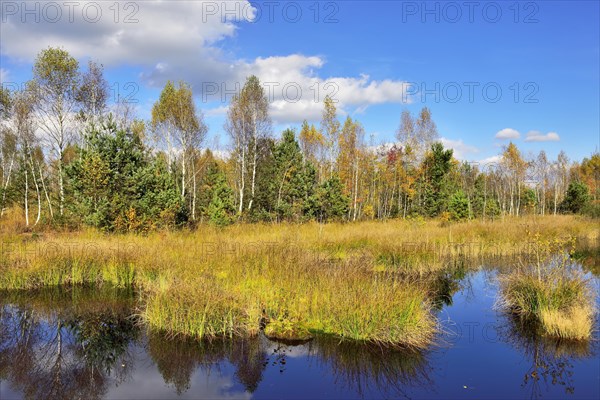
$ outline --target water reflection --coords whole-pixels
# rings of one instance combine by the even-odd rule
[[[169,340],[159,333],[149,333],[148,338],[148,353],[156,365],[166,384],[173,387],[178,395],[190,389],[192,377],[197,368],[206,373],[210,373],[212,369],[219,369],[222,363],[227,361],[235,367],[235,377],[243,385],[245,390],[251,393],[255,391],[262,379],[263,372],[268,362],[266,347],[260,337],[243,339],[227,340],[199,341],[184,339],[173,338]]]
[[[597,342],[562,342],[543,338],[535,325],[494,311],[497,269],[470,270],[457,268],[447,273],[428,277],[434,311],[461,327],[494,326],[497,334],[496,340],[483,340],[464,329],[462,336],[423,352],[394,349],[324,337],[298,345],[271,342],[262,336],[243,339],[198,341],[150,332],[135,318],[138,302],[135,293],[111,289],[54,289],[31,292],[0,292],[0,398],[222,398],[279,397],[324,398],[420,397],[433,398],[464,397],[466,393],[480,397],[538,397],[549,395],[561,397],[597,397],[600,372],[597,363]]]
[[[287,366],[293,359],[306,360],[308,366],[316,360],[317,369],[329,371],[335,384],[359,395],[365,394],[365,390],[402,393],[405,385],[425,384],[428,380],[426,358],[422,353],[396,350],[348,342],[326,337],[299,345],[272,342],[261,336],[243,339],[200,341],[175,337],[168,338],[158,332],[146,332],[134,317],[136,304],[134,294],[125,291],[73,288],[66,290],[53,289],[33,292],[3,292],[0,299],[0,379],[9,383],[12,392],[27,398],[95,398],[110,397],[111,388],[137,380],[136,366],[149,361],[153,364],[167,387],[171,388],[174,395],[181,396],[191,390],[197,377],[225,373],[231,368],[233,380],[241,387],[237,394],[252,394],[258,389],[267,368],[282,374],[288,372]]]
[[[508,343],[521,352],[527,361],[528,369],[524,372],[522,386],[529,393],[529,397],[533,399],[542,398],[549,385],[564,387],[564,395],[572,395],[576,392],[574,378],[576,362],[597,357],[597,338],[592,341],[581,341],[563,340],[545,336],[539,323],[510,314],[506,316],[507,325],[499,327],[500,339]]]
[[[127,379],[131,356],[128,352],[129,343],[136,340],[139,331],[131,317],[131,296],[113,291],[89,291],[82,288],[67,293],[59,290],[48,290],[32,293],[3,293],[3,303],[11,303],[0,308],[0,379],[9,381],[12,387],[27,398],[65,398],[82,397],[91,399],[102,398],[107,392],[108,376],[113,375],[117,382]]]
[[[336,381],[362,396],[368,393],[378,392],[386,395],[407,397],[407,388],[416,387],[426,387],[432,384],[430,376],[431,368],[427,355],[423,352],[409,350],[391,349],[374,345],[368,345],[350,342],[341,342],[337,339],[331,338],[322,338],[311,345],[313,357],[327,370],[331,371]]]

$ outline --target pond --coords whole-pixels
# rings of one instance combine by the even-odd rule
[[[530,328],[494,309],[497,292],[497,269],[481,268],[444,281],[447,294],[438,300],[438,314],[443,332],[429,350],[420,352],[392,350],[375,346],[344,342],[332,338],[320,337],[306,343],[276,343],[263,338],[199,341],[170,338],[148,330],[137,321],[138,300],[134,292],[111,289],[94,290],[85,288],[57,289],[20,293],[10,292],[0,293],[0,399],[52,397],[57,398],[126,398],[130,399],[199,398],[403,398],[600,398],[600,364],[598,360],[598,339],[585,343],[561,342],[539,339]],[[597,287],[599,278],[592,278]]]

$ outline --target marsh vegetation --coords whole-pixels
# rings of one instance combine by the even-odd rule
[[[436,333],[435,310],[447,289],[440,277],[451,275],[458,270],[492,262],[513,263],[511,276],[504,280],[503,297],[507,306],[520,314],[537,316],[552,332],[561,336],[572,336],[564,329],[575,329],[578,324],[561,320],[567,316],[581,322],[576,338],[588,338],[594,316],[594,297],[591,286],[569,266],[573,243],[594,243],[599,237],[594,221],[579,217],[563,216],[525,219],[510,219],[489,223],[474,222],[441,226],[438,221],[407,221],[365,222],[357,224],[237,225],[223,229],[210,228],[200,232],[161,232],[146,236],[101,234],[89,232],[6,237],[4,244],[0,278],[0,288],[6,290],[28,290],[51,286],[93,286],[135,289],[142,300],[138,315],[151,327],[174,336],[182,335],[203,338],[256,336],[263,327],[269,336],[285,339],[308,339],[316,335],[329,335],[347,340],[422,349],[430,345]],[[524,262],[536,259],[533,276]],[[537,232],[533,238],[525,235],[526,230]]]

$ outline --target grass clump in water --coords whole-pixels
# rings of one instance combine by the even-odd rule
[[[505,309],[525,319],[531,320],[541,325],[544,334],[561,339],[586,340],[592,336],[595,315],[594,290],[589,280],[585,278],[582,272],[570,263],[569,249],[573,244],[572,239],[542,240],[537,234],[533,239],[533,261],[525,265],[517,271],[501,279],[501,293],[500,306]]]

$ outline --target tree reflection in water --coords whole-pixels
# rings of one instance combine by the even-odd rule
[[[373,391],[395,397],[407,397],[406,388],[431,385],[432,381],[429,376],[432,369],[429,363],[426,353],[407,349],[387,348],[372,344],[364,344],[352,342],[342,342],[338,339],[323,337],[309,344],[310,353],[318,363],[332,372],[335,377],[335,382],[345,386],[361,395]]]
[[[522,353],[527,360],[531,363],[529,369],[525,371],[522,386],[527,388],[532,399],[541,398],[547,385],[559,385],[564,386],[565,394],[573,394],[575,390],[573,378],[575,361],[597,356],[597,338],[591,341],[579,341],[563,340],[545,336],[542,329],[536,321],[529,320],[510,314],[506,316],[505,325],[499,327],[498,331],[501,340],[510,344]]]
[[[156,365],[166,384],[175,388],[178,395],[190,389],[192,376],[198,367],[209,374],[213,369],[219,370],[223,362],[227,361],[235,367],[235,376],[248,392],[254,393],[262,379],[263,373],[267,363],[266,345],[261,337],[205,341],[182,338],[167,338],[162,334],[150,332],[148,336],[148,353]]]
[[[23,393],[25,398],[81,398],[94,399],[103,397],[108,390],[109,380],[113,384],[127,379],[130,364],[129,343],[137,339],[139,330],[133,319],[129,318],[133,306],[131,294],[113,290],[92,290],[76,288],[67,291],[56,288],[35,292],[2,292],[0,302],[0,379],[8,381],[13,388]]]
[[[361,394],[364,389],[384,391],[394,390],[395,394],[402,394],[404,385],[428,382],[426,358],[422,353],[389,349],[322,337],[296,347],[289,343],[273,343],[263,336],[207,341],[168,337],[156,332],[145,332],[132,316],[137,308],[133,292],[113,289],[74,288],[54,288],[31,292],[0,292],[0,380],[7,382],[14,391],[22,393],[25,398],[78,398],[95,399],[105,397],[111,388],[132,378],[135,365],[135,349],[143,346],[167,385],[173,388],[178,395],[191,389],[194,372],[200,368],[206,375],[228,363],[235,368],[234,377],[250,393],[255,392],[262,380],[265,369],[270,365],[283,373],[291,353],[299,353],[311,359],[317,359],[319,365],[330,370],[337,382]]]
[[[134,292],[111,289],[72,288],[24,292],[0,292],[0,381],[25,398],[79,398],[94,399],[110,396],[117,385],[125,382],[133,384],[133,391],[138,390],[136,380],[145,378],[147,361],[151,360],[162,378],[151,374],[155,388],[168,386],[168,391],[195,397],[198,391],[198,372],[207,377],[213,372],[230,377],[243,386],[245,394],[269,392],[277,373],[297,374],[301,380],[309,367],[323,370],[325,379],[331,377],[336,390],[345,389],[347,393],[368,396],[377,393],[382,397],[398,397],[436,387],[431,379],[437,362],[430,353],[388,348],[323,336],[298,346],[288,343],[273,343],[263,336],[207,341],[168,337],[156,332],[145,332],[133,317],[137,306]],[[590,343],[557,341],[541,337],[537,327],[518,318],[508,316],[501,321],[497,331],[502,341],[510,343],[529,360],[531,367],[524,372],[523,385],[532,398],[540,397],[545,385],[563,385],[566,394],[574,392],[573,365],[579,359],[593,359],[598,346],[597,342]],[[468,288],[471,282],[460,269],[454,274],[432,275],[430,296],[435,310],[449,305],[458,288]],[[271,381],[257,392],[268,368]],[[222,387],[210,394],[218,397]],[[294,357],[301,357],[300,364],[294,364]],[[227,398],[233,392],[224,392]]]

